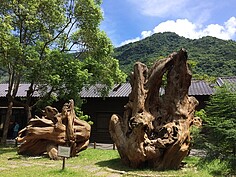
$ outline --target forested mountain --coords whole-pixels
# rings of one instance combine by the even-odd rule
[[[137,42],[132,43],[116,48],[115,49],[114,57],[119,60],[120,68],[128,74],[132,71],[133,65],[136,61],[140,61],[144,63],[149,66],[158,59],[165,58],[173,52],[178,51],[182,48],[185,48],[188,52],[189,60],[191,64],[193,73],[195,77],[206,75],[215,77],[222,76],[236,76],[236,41],[228,40],[223,40],[213,37],[203,37],[199,39],[194,39],[194,40],[178,36],[177,34],[169,32],[163,33],[156,33],[151,36]],[[3,75],[4,71],[0,70],[0,74]]]
[[[181,48],[185,48],[188,52],[189,60],[191,64],[194,76],[201,75],[216,76],[229,76],[236,75],[236,41],[228,40],[223,40],[213,37],[203,37],[199,39],[194,39],[194,40],[181,37],[174,33],[166,32],[164,33],[156,33],[151,36],[137,42],[128,44],[115,49],[115,57],[119,60],[121,69],[128,73],[130,72],[133,65],[136,61],[140,61],[148,65],[152,64],[155,60],[166,57],[170,54],[175,51],[179,51]]]

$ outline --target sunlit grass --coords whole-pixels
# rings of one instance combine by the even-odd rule
[[[108,176],[112,174],[119,174],[122,176],[192,176],[199,176],[206,177],[211,176],[205,171],[197,169],[196,165],[200,159],[196,157],[187,157],[184,161],[185,164],[183,168],[179,170],[165,171],[155,171],[152,169],[143,168],[145,169],[133,169],[126,166],[122,164],[118,153],[116,150],[108,150],[94,149],[90,148],[86,150],[81,152],[77,157],[66,159],[65,165],[65,169],[62,171],[62,160],[56,161],[51,160],[46,157],[26,157],[16,154],[16,148],[8,147],[6,148],[0,147],[0,177],[30,177],[34,176],[41,177],[57,177],[61,176],[70,177],[75,177]]]

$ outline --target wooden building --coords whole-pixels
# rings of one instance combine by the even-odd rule
[[[129,83],[122,83],[114,86],[106,97],[102,97],[99,91],[104,85],[99,84],[83,89],[80,94],[82,99],[85,101],[82,107],[82,111],[90,117],[93,122],[91,135],[90,142],[108,143],[112,143],[109,132],[109,122],[112,114],[117,114],[123,116],[124,109],[124,105],[128,102],[128,96],[131,91],[131,87]],[[195,97],[199,102],[197,109],[198,110],[206,107],[206,103],[209,99],[210,95],[214,94],[214,85],[211,85],[204,81],[198,80],[192,80],[191,85],[189,89],[189,95]],[[3,129],[7,107],[7,101],[6,96],[7,84],[0,84],[0,137]],[[18,106],[14,105],[13,109],[13,113],[12,122],[17,121],[19,122],[21,128],[25,127],[27,123],[26,120],[26,116],[23,107]],[[216,85],[221,86],[227,82],[232,83],[236,83],[236,76],[234,77],[221,77],[217,79]],[[17,96],[19,99],[25,97],[28,86],[27,84],[21,84]],[[38,93],[34,95],[35,99],[39,96]],[[10,132],[9,135],[10,138]]]

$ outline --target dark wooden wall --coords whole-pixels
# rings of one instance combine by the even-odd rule
[[[199,109],[203,109],[207,106],[206,105],[210,98],[210,95],[195,95],[197,96],[193,96],[198,100],[199,104],[196,108],[197,111],[201,110]]]
[[[113,114],[117,114],[121,116],[123,116],[124,109],[124,105],[128,102],[128,97],[112,97],[110,98],[104,98],[106,99],[100,98],[88,98],[87,97],[86,102],[82,107],[82,111],[86,114],[90,116],[92,121],[93,121],[93,125],[90,127],[92,128],[90,142],[107,143],[112,143],[112,141],[109,132],[109,122],[112,115]]]

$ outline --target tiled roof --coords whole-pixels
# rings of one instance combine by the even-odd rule
[[[27,93],[28,87],[29,89],[29,84],[20,84],[19,87],[18,91],[16,96],[19,97],[25,97]],[[0,84],[0,97],[6,97],[7,92],[8,88],[8,84]],[[33,97],[38,97],[41,95],[36,91],[35,90]]]
[[[196,95],[210,95],[214,93],[214,89],[206,82],[201,80],[192,80],[189,90],[189,95],[195,96]],[[113,88],[109,93],[107,97],[128,97],[130,92],[131,92],[131,87],[130,83],[121,83],[123,84],[118,84],[113,87]],[[99,93],[99,89],[103,88],[101,84],[96,84],[98,85],[92,86],[87,89],[84,88],[81,93],[81,97],[84,98],[90,98],[97,97],[101,97],[101,94]],[[163,90],[160,91],[163,92]]]
[[[193,96],[200,95],[211,95],[215,92],[214,91],[213,87],[210,86],[210,84],[202,80],[192,80],[191,83],[191,85],[190,85],[188,94]]]
[[[217,82],[217,85],[221,87],[222,85],[227,84],[234,84],[235,86],[236,82],[236,76],[231,76],[227,77],[219,77],[216,82]]]
[[[192,80],[191,84],[189,88],[189,92],[188,94],[192,96],[201,95],[211,95],[214,93],[214,89],[210,84],[205,81],[201,80]],[[116,84],[108,94],[106,97],[128,97],[130,92],[131,92],[131,87],[130,83],[123,83],[121,84]],[[83,88],[80,94],[82,98],[91,98],[102,97],[100,90],[104,88],[104,85],[100,84],[96,84],[87,88],[88,87]],[[236,76],[232,77],[219,77],[217,80],[217,85],[221,86],[225,83],[227,83],[227,82],[236,84]],[[18,89],[17,97],[25,97],[26,95],[29,84],[20,84],[19,91]],[[8,86],[8,84],[0,84],[0,97],[5,97],[7,92]],[[33,97],[38,97],[41,95],[37,92],[35,92]],[[163,94],[164,90],[163,88],[160,93]]]
[[[121,84],[115,84],[111,90],[106,97],[128,97],[128,96],[131,91],[131,85],[128,83],[123,83]],[[91,86],[88,88],[83,88],[80,94],[82,98],[97,97],[102,97],[101,93],[99,92],[103,87],[104,89],[104,85],[100,84],[96,84],[96,85]]]
[[[216,82],[217,82],[217,85],[221,87],[223,85],[227,85],[230,89],[230,90],[235,92],[236,90],[236,76],[231,76],[229,77],[219,77]]]

